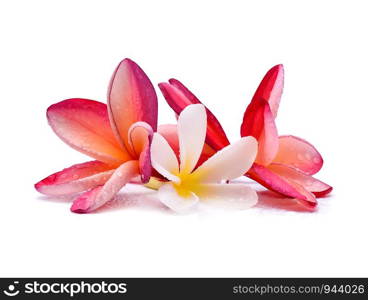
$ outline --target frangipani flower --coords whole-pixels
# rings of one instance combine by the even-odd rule
[[[253,135],[259,141],[259,151],[255,163],[247,174],[251,178],[257,181],[269,189],[286,196],[298,199],[299,202],[308,209],[313,210],[317,204],[316,196],[321,197],[331,192],[332,187],[321,181],[311,176],[316,173],[322,168],[323,162],[322,157],[315,147],[303,139],[290,135],[279,137],[275,123],[283,88],[284,71],[282,65],[277,65],[269,70],[263,79],[255,93],[251,102],[244,113],[243,122],[241,126],[241,136]]]
[[[258,141],[258,153],[255,162],[245,175],[253,179],[271,190],[288,197],[297,199],[306,209],[314,209],[317,203],[315,197],[320,197],[329,193],[333,188],[323,182],[316,179],[311,176],[319,171],[323,164],[323,159],[316,149],[309,143],[302,139],[294,136],[278,136],[275,121],[283,88],[284,73],[282,65],[278,65],[270,69],[263,79],[245,113],[241,129],[241,136],[254,136]],[[182,83],[175,79],[170,79],[168,83],[160,83],[159,86],[166,100],[173,110],[178,114],[188,105],[195,103],[201,103],[196,96],[187,89]],[[221,125],[214,115],[207,108],[208,120],[206,142],[213,150],[217,151],[227,146],[229,142]]]
[[[47,118],[52,129],[63,141],[73,148],[95,159],[94,161],[78,164],[51,175],[36,184],[35,188],[41,193],[48,195],[63,195],[84,192],[75,199],[71,208],[72,212],[81,213],[90,212],[100,207],[113,198],[118,191],[127,183],[132,180],[146,183],[150,179],[151,173],[150,146],[153,133],[157,128],[157,97],[153,86],[147,76],[139,66],[130,59],[125,59],[117,67],[112,77],[108,91],[108,105],[96,101],[77,98],[65,100],[50,106],[47,111]]]
[[[175,153],[166,139],[158,133],[154,133],[151,149],[152,166],[163,176],[168,180],[158,189],[158,197],[162,203],[177,212],[185,212],[194,206],[200,200],[208,202],[221,200],[241,208],[249,208],[257,203],[257,194],[253,189],[243,184],[223,184],[223,182],[240,177],[251,167],[257,154],[257,141],[252,137],[245,137],[217,152],[197,168],[196,167],[205,143],[207,120],[205,107],[200,104],[194,104],[186,107],[179,115],[177,129],[180,152],[179,150],[180,164]]]

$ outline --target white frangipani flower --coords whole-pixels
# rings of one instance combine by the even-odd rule
[[[205,107],[200,104],[194,104],[186,107],[178,117],[178,133],[180,153],[180,165],[174,152],[164,137],[157,133],[154,134],[151,149],[152,166],[162,175],[169,180],[158,189],[158,196],[161,202],[176,212],[186,212],[201,200],[209,203],[227,201],[229,205],[244,209],[254,206],[257,202],[257,193],[252,189],[244,184],[227,184],[226,181],[237,178],[245,174],[252,165],[257,155],[257,140],[251,136],[242,138],[236,142],[224,148],[211,157],[195,170],[205,142],[207,123]]]

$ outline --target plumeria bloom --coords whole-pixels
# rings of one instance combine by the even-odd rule
[[[311,176],[319,171],[323,164],[323,159],[317,150],[308,142],[300,138],[291,135],[279,136],[276,128],[275,121],[283,88],[284,74],[283,65],[277,65],[269,70],[263,79],[245,112],[241,129],[241,136],[254,136],[258,141],[258,152],[255,162],[245,175],[253,179],[269,189],[287,197],[294,198],[307,209],[313,210],[317,205],[316,197],[321,197],[331,192],[332,187],[325,183]],[[195,103],[201,103],[196,96],[187,89],[182,83],[175,79],[170,79],[168,83],[160,83],[159,86],[166,100],[173,110],[178,114],[188,105]],[[216,117],[207,109],[207,113],[209,117],[208,122],[206,141],[209,147],[216,151],[226,147],[229,143],[225,133]]]
[[[161,202],[176,212],[186,212],[201,200],[208,203],[215,202],[225,202],[229,205],[244,209],[257,204],[257,194],[253,189],[243,184],[227,184],[223,182],[240,177],[252,166],[257,154],[257,141],[252,137],[244,137],[233,144],[229,145],[216,153],[196,168],[205,144],[207,121],[205,106],[198,104],[194,104],[187,107],[179,114],[177,128],[179,147],[179,163],[175,152],[164,137],[158,133],[154,134],[151,149],[152,166],[169,181],[160,186],[158,196]]]
[[[85,213],[90,212],[100,207],[113,198],[118,191],[127,183],[131,181],[146,183],[150,179],[151,173],[150,146],[153,133],[157,128],[157,97],[153,86],[147,76],[139,66],[130,59],[125,59],[118,66],[113,74],[108,90],[108,105],[91,100],[76,98],[65,100],[50,106],[47,111],[48,122],[58,137],[71,147],[91,157],[96,160],[75,165],[51,175],[34,185],[39,192],[48,195],[60,195],[80,193],[74,201],[71,210],[77,213]]]

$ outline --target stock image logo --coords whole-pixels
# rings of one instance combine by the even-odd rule
[[[10,284],[6,284],[3,290],[3,294],[9,297],[14,297],[20,294],[23,296],[31,296],[35,295],[42,296],[50,296],[54,295],[65,296],[72,298],[77,295],[115,295],[127,293],[127,284],[122,282],[108,282],[104,280],[91,282],[75,280],[77,281],[67,281],[67,282],[55,280],[40,280],[28,280],[24,282],[14,281]]]
[[[3,290],[3,293],[7,296],[14,297],[12,296],[17,296],[20,292],[17,288],[17,287],[19,283],[19,281],[14,281],[12,285],[11,283],[6,290]]]

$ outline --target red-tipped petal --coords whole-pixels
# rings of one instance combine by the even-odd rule
[[[131,148],[136,154],[137,157],[139,157],[139,165],[141,176],[142,183],[147,183],[151,176],[152,170],[150,152],[150,147],[152,139],[153,133],[153,129],[147,123],[143,122],[135,122],[129,129],[129,141]]]
[[[111,176],[113,172],[113,167],[98,161],[84,162],[86,163],[77,164],[49,176],[37,183],[35,185],[36,190],[45,195],[63,195],[76,193],[84,191],[105,183]]]
[[[97,209],[102,206],[113,198],[120,190],[124,186],[132,179],[139,174],[139,167],[137,161],[128,161],[123,164],[118,168],[114,172],[109,180],[102,186],[97,187],[81,195],[74,201],[70,211],[77,213],[88,213],[93,211]]]
[[[275,123],[274,118],[270,109],[268,102],[262,99],[260,99],[251,102],[248,106],[244,114],[243,121],[241,128],[241,137],[252,136],[256,138],[258,142],[258,154],[255,162],[261,165],[266,166],[272,162],[276,155],[278,150],[278,136],[277,129]]]
[[[198,98],[190,91],[179,81],[175,79],[170,79],[168,83],[160,83],[159,87],[167,102],[176,114],[180,114],[183,109],[187,106],[191,104],[201,104]],[[211,111],[206,107],[207,119],[207,130],[206,141],[213,149],[219,150],[229,145],[229,141],[220,123]]]
[[[305,208],[309,210],[314,210],[317,204],[315,197],[312,193],[305,189],[302,185],[287,178],[282,176],[275,171],[261,165],[253,164],[252,168],[248,172],[246,175],[261,184],[267,188],[284,196],[297,199],[300,204]]]
[[[285,165],[276,163],[272,163],[268,168],[273,171],[287,179],[297,183],[303,186],[307,190],[312,193],[317,197],[321,197],[331,192],[333,188],[327,184],[319,180],[292,167]]]
[[[129,145],[128,130],[133,123],[141,121],[149,124],[155,132],[157,128],[157,116],[158,110],[157,97],[153,85],[145,73],[136,63],[129,59],[124,59],[117,67],[112,77],[108,91],[108,107],[111,124],[115,134],[123,145],[130,150]]]
[[[294,136],[288,135],[290,136],[279,136],[279,149],[277,154],[273,162],[291,166],[302,171],[308,175],[312,175],[318,172],[321,168],[323,164],[323,160],[320,154],[313,145],[302,139]]]
[[[283,89],[284,81],[284,72],[283,65],[280,64],[275,66],[268,71],[262,80],[255,93],[252,99],[263,99],[267,101],[270,105],[271,111],[275,118],[276,118],[279,105]]]
[[[98,160],[105,162],[109,164],[118,165],[122,162],[130,158],[128,154],[122,150],[114,136],[110,126],[106,105],[97,101],[75,98],[62,101],[50,106],[47,111],[47,117],[50,125],[56,134],[66,143],[73,148]]]

